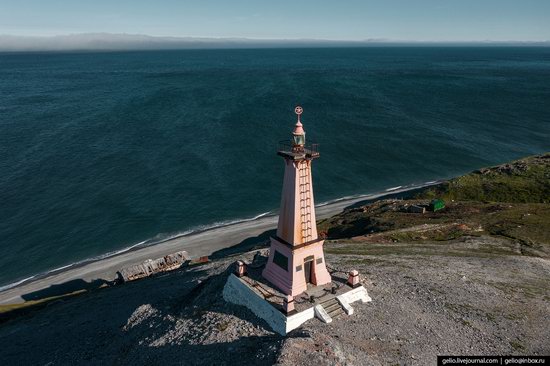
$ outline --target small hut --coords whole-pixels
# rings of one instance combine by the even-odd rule
[[[435,199],[431,201],[429,206],[429,210],[435,212],[445,208],[445,203],[443,200],[439,199]]]

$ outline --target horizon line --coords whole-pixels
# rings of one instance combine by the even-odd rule
[[[27,35],[0,34],[0,52],[65,51],[99,51],[154,50],[200,49],[252,47],[267,48],[296,47],[327,47],[357,46],[361,47],[376,46],[431,46],[443,45],[456,46],[464,45],[481,46],[550,46],[550,40],[409,40],[390,39],[380,38],[370,38],[350,40],[342,39],[294,38],[256,38],[227,36],[221,37],[175,36],[154,36],[143,34],[119,33],[99,32],[95,33],[75,33],[43,36]]]
[[[35,38],[43,39],[48,38],[83,36],[116,36],[145,37],[153,39],[178,40],[184,40],[188,39],[199,40],[238,40],[261,41],[314,41],[337,42],[384,42],[391,43],[395,42],[400,43],[495,43],[550,43],[550,39],[528,40],[501,40],[485,39],[463,40],[440,40],[418,39],[403,39],[381,38],[342,39],[297,37],[299,38],[272,38],[237,36],[212,36],[190,35],[153,35],[141,33],[113,32],[81,32],[79,33],[64,33],[48,35],[26,35],[20,34],[0,33],[0,37]]]

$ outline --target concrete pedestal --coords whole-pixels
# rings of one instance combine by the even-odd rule
[[[328,323],[332,321],[325,310],[322,305],[317,305],[311,304],[311,307],[288,316],[272,305],[269,301],[265,300],[259,292],[247,284],[243,279],[231,274],[228,278],[223,290],[223,297],[225,301],[235,304],[244,306],[251,310],[257,316],[265,320],[274,331],[282,335],[286,335],[291,331],[297,328],[307,321],[317,316],[323,322]],[[350,304],[356,301],[360,301],[364,303],[372,301],[363,285],[335,297],[342,306],[347,315],[353,314],[353,309]]]

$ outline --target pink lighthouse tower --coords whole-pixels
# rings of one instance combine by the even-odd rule
[[[284,158],[285,168],[281,204],[276,236],[272,237],[268,262],[261,275],[287,295],[295,296],[307,290],[308,285],[321,286],[331,282],[331,277],[326,268],[323,250],[324,239],[319,238],[317,231],[312,181],[312,160],[319,157],[318,146],[314,144],[306,144],[305,133],[300,119],[303,109],[299,106],[294,109],[298,116],[298,120],[295,126],[291,142],[280,143],[278,154]]]

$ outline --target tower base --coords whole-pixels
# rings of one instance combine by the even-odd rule
[[[233,274],[230,274],[224,287],[223,292],[223,297],[225,301],[238,305],[244,306],[251,310],[256,316],[262,319],[276,332],[282,335],[286,335],[291,331],[299,327],[307,321],[316,317],[324,323],[331,323],[333,319],[330,314],[335,312],[335,305],[339,308],[341,315],[353,315],[354,309],[351,304],[358,301],[364,304],[372,300],[363,286],[351,290],[348,286],[341,287],[340,291],[336,294],[317,299],[315,303],[306,302],[300,310],[292,314],[284,314],[278,306],[265,299],[256,287],[252,286],[248,283],[243,278],[239,278]],[[328,306],[325,304],[335,304]]]
[[[288,295],[294,296],[298,295],[307,290],[309,284],[316,286],[321,286],[331,282],[331,277],[326,268],[324,257],[323,248],[324,240],[319,240],[303,246],[299,246],[293,247],[272,236],[269,256],[267,264],[262,274],[263,277],[275,286],[282,292]]]

